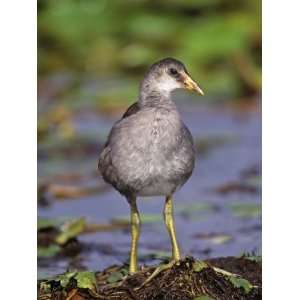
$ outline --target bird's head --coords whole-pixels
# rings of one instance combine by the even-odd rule
[[[205,95],[197,83],[193,80],[187,71],[183,63],[173,58],[166,58],[153,64],[150,68],[146,75],[141,88],[152,89],[163,94],[170,94],[173,90],[178,89],[185,89],[195,91],[201,95]]]

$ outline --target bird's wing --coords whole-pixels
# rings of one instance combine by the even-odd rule
[[[122,118],[123,119],[128,117],[138,112],[140,109],[138,102],[136,102],[132,104],[123,115]]]
[[[128,108],[124,114],[123,114],[121,119],[116,122],[114,126],[120,122],[124,119],[128,117],[137,113],[140,109],[138,102],[136,102],[129,106]],[[104,148],[108,146],[113,130],[114,127],[113,127],[110,132],[108,136],[107,140],[104,146]]]
[[[126,118],[135,114],[140,111],[140,108],[138,102],[135,102],[129,107],[123,115],[121,119],[115,123],[109,134],[106,142],[100,155],[100,158],[98,164],[98,169],[103,176],[107,181],[111,181],[112,180],[108,180],[113,174],[113,167],[112,165],[110,153],[111,151],[109,143],[110,143],[111,137],[115,128],[116,127],[117,127],[120,122]]]
[[[114,127],[123,120],[128,117],[133,115],[140,111],[140,108],[138,102],[136,102],[129,106],[129,107],[126,111],[122,116],[122,118],[115,123],[111,130],[109,134],[106,142],[104,146],[104,148],[108,146],[110,139],[111,136],[113,132]]]

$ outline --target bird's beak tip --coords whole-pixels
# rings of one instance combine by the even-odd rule
[[[192,90],[203,96],[204,96],[204,92],[203,91],[199,86],[190,76],[186,76],[184,83],[186,89],[191,90]]]
[[[202,89],[198,86],[196,86],[198,87],[194,90],[202,96],[204,96],[205,95]]]

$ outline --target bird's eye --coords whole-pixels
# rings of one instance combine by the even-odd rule
[[[174,68],[170,68],[170,70],[169,71],[171,75],[176,75],[174,76],[178,75],[178,71]]]

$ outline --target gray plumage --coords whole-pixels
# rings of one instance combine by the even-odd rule
[[[171,98],[171,92],[175,89],[184,87],[182,74],[188,74],[183,64],[174,59],[168,58],[153,65],[147,73],[140,86],[139,100],[129,108],[120,120],[116,122],[112,128],[107,141],[100,155],[98,167],[105,181],[109,183],[122,194],[127,197],[134,196],[145,196],[172,195],[178,187],[182,186],[191,175],[194,167],[195,154],[192,135],[181,119],[176,107]]]

